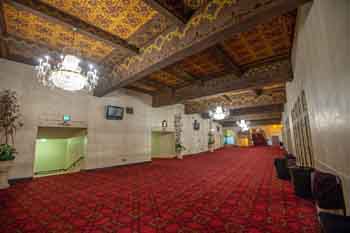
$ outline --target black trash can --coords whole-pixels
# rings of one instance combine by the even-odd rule
[[[288,163],[286,158],[277,158],[274,160],[274,164],[276,169],[277,177],[281,179],[288,180],[290,180],[290,176],[288,167]]]
[[[294,186],[294,190],[296,195],[303,198],[312,198],[311,181],[311,174],[314,170],[313,168],[307,167],[291,167],[290,170],[291,174],[292,182]]]

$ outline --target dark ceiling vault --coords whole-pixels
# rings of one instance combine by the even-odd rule
[[[95,92],[95,96],[102,96],[112,91],[123,88],[152,95],[154,108],[179,103],[185,104],[187,113],[198,113],[205,112],[217,105],[225,105],[233,111],[245,111],[255,107],[260,111],[250,114],[266,114],[268,107],[279,106],[285,102],[284,84],[292,79],[290,60],[296,17],[296,8],[310,0],[281,0],[217,1],[203,0],[199,1],[177,0],[125,0],[114,1],[111,5],[109,0],[91,1],[72,0],[68,1],[46,0],[0,0],[0,57],[28,64],[35,65],[36,58],[44,54],[60,54],[64,48],[79,50],[82,57],[100,66],[102,77]],[[276,113],[270,121],[274,120],[282,110],[276,107],[269,112]],[[72,29],[77,28],[76,36]]]

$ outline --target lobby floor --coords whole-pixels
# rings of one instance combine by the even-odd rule
[[[157,160],[152,163],[113,168],[89,172],[84,172],[40,178],[15,184],[10,189],[0,192],[0,233],[29,232],[40,232],[44,233],[55,232],[107,232],[130,233],[142,232],[153,233],[197,232],[216,233],[230,232],[235,233],[315,233],[319,231],[313,203],[295,196],[291,184],[276,178],[272,160],[282,152],[278,148],[259,147],[255,148],[227,148],[211,153],[204,153],[181,160]]]

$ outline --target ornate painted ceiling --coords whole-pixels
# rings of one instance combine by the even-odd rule
[[[182,60],[150,75],[145,79],[152,78],[157,80],[165,85],[175,88],[179,87],[179,82],[184,86],[193,84],[194,82],[223,77],[224,76],[237,71],[242,74],[250,68],[256,65],[266,64],[272,61],[287,59],[291,56],[291,52],[293,37],[293,29],[295,24],[296,12],[294,11],[274,18],[266,23],[260,24],[245,32],[231,35],[229,39],[218,45],[213,46],[201,52],[185,58]],[[173,74],[164,79],[164,72]],[[181,69],[181,74],[178,73]]]
[[[284,55],[289,55],[292,46],[293,32],[295,21],[295,12],[276,17],[268,23],[258,25],[249,31],[233,35],[232,39],[228,40],[224,43],[224,47],[231,57],[231,58],[236,64],[241,66],[256,62],[273,57]]]
[[[99,61],[110,53],[114,49],[105,43],[96,40],[80,33],[75,33],[70,27],[56,23],[50,22],[43,17],[38,16],[28,11],[18,9],[13,6],[8,4],[4,4],[4,13],[7,26],[7,30],[10,35],[26,40],[33,43],[44,45],[55,50],[60,50],[63,48],[73,49],[71,48],[78,48],[82,55],[94,61]]]
[[[52,0],[0,0],[0,29],[1,56],[18,61],[33,64],[33,59],[46,54],[56,55],[69,51],[78,54],[84,58],[99,65],[103,76],[101,80],[102,94],[123,87],[152,95],[154,103],[163,98],[161,105],[176,103],[184,103],[188,113],[206,111],[211,107],[219,104],[236,108],[280,104],[285,100],[284,83],[292,77],[290,70],[290,61],[297,7],[302,4],[300,0],[256,0],[248,1],[224,0]],[[198,95],[207,97],[197,99]]]
[[[122,38],[127,39],[149,21],[157,15],[157,12],[151,8],[141,0],[97,0],[93,1],[89,0],[41,0],[44,2],[69,14],[77,17],[104,30],[109,32]]]
[[[150,43],[163,32],[173,25],[171,21],[166,17],[160,14],[149,6],[143,0],[101,0],[97,1],[83,0],[74,0],[70,1],[56,0],[43,0],[39,1],[29,0],[5,0],[2,4],[1,10],[4,20],[4,26],[6,30],[5,40],[17,39],[22,43],[8,43],[8,50],[11,56],[27,56],[23,59],[35,59],[38,54],[38,48],[46,47],[48,51],[62,52],[62,49],[78,52],[83,57],[93,62],[106,66],[112,67],[119,63],[132,54],[129,50],[113,45],[113,40],[110,44],[105,38],[99,38],[92,33],[84,33],[85,28],[91,25],[104,33],[108,33],[112,37],[119,38],[127,43],[140,49],[144,46]],[[64,20],[64,16],[69,16],[73,24],[71,25]],[[51,9],[55,12],[46,15]],[[85,27],[80,28],[83,23]],[[76,28],[76,33],[72,30]]]

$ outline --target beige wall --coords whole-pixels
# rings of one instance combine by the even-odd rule
[[[346,0],[314,0],[313,3],[306,5],[299,9],[296,31],[296,38],[293,50],[293,64],[294,78],[293,82],[287,84],[287,101],[284,118],[288,115],[292,131],[292,125],[290,112],[296,99],[304,88],[309,109],[313,147],[317,168],[333,172],[341,176],[344,184],[346,196],[346,200],[350,202],[350,145],[349,141],[350,135],[350,35],[350,1]],[[347,203],[349,209],[350,203]]]
[[[182,140],[183,144],[186,149],[183,153],[185,155],[193,154],[202,152],[208,150],[208,142],[209,124],[209,120],[200,118],[202,117],[198,114],[184,115],[184,106],[179,104],[177,105],[170,106],[159,108],[152,108],[152,117],[151,122],[153,130],[159,130],[161,127],[161,122],[167,119],[168,125],[167,131],[174,131],[174,115],[178,113],[182,113]],[[200,130],[193,130],[193,123],[196,119],[200,124]],[[216,148],[222,147],[222,143],[216,144]],[[213,123],[213,128],[216,129],[217,123]],[[219,134],[222,135],[222,129]]]
[[[110,96],[102,98],[97,98],[85,93],[74,93],[58,90],[50,90],[39,85],[35,79],[35,75],[33,67],[1,59],[0,62],[0,89],[9,88],[17,91],[24,120],[24,127],[17,132],[16,139],[16,147],[19,153],[15,161],[15,165],[10,174],[10,178],[31,177],[33,174],[33,167],[35,144],[38,126],[60,126],[63,114],[68,114],[72,116],[72,126],[77,127],[86,127],[88,130],[88,139],[87,154],[84,165],[85,169],[91,169],[126,164],[146,161],[150,161],[150,142],[151,116],[150,97],[145,95],[140,97],[124,91],[113,93]],[[134,108],[134,115],[125,114],[123,121],[111,121],[105,120],[105,106],[109,104],[125,107],[130,106]]]
[[[197,115],[184,115],[184,105],[177,105],[160,108],[152,108],[150,96],[129,91],[121,90],[99,99],[84,92],[73,93],[56,89],[50,90],[39,85],[36,81],[34,67],[0,59],[0,89],[11,89],[17,91],[24,120],[24,127],[17,132],[16,139],[16,147],[19,153],[15,161],[15,165],[10,173],[10,178],[32,177],[35,149],[35,142],[38,132],[38,127],[62,127],[62,118],[65,113],[72,116],[72,127],[87,128],[88,136],[87,154],[82,168],[91,169],[142,162],[151,160],[150,154],[151,150],[151,132],[155,129],[160,129],[162,120],[167,120],[170,130],[174,130],[174,113],[181,113],[183,117],[183,142],[187,149],[186,154],[201,152],[208,149],[208,120],[203,120]],[[105,119],[105,105],[114,105],[124,107],[134,107],[134,115],[124,114],[124,119],[120,121],[110,121]],[[201,129],[198,133],[193,131],[192,123],[194,118],[198,119],[201,124]]]

